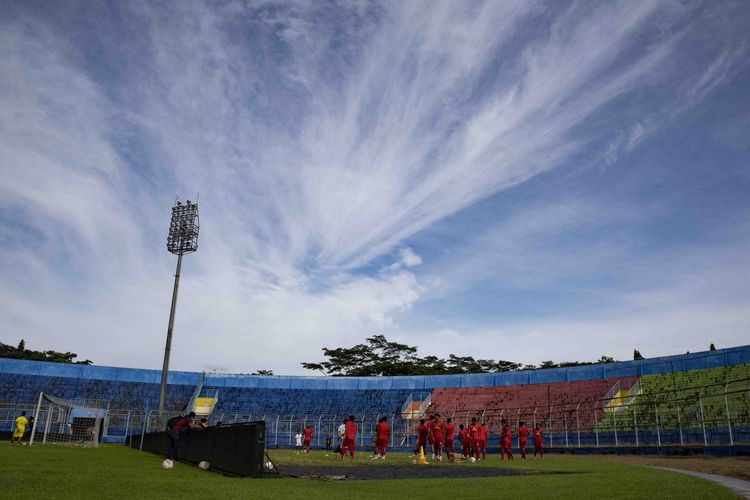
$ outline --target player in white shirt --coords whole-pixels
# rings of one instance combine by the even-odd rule
[[[345,423],[342,423],[337,429],[337,434],[339,438],[339,450],[343,443],[345,435],[346,435],[346,428]]]
[[[302,434],[299,430],[295,436],[295,440],[296,452],[299,453],[302,449],[302,442],[303,436]]]

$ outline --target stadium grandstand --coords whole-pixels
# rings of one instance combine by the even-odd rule
[[[21,410],[33,415],[41,392],[86,407],[104,408],[105,414],[100,432],[102,441],[122,442],[132,435],[162,428],[165,418],[192,410],[212,424],[264,419],[267,427],[267,443],[272,447],[291,447],[294,433],[309,423],[315,430],[315,444],[321,445],[347,415],[355,414],[365,432],[360,433],[361,444],[370,442],[372,429],[379,416],[389,416],[393,426],[391,447],[414,446],[414,423],[424,415],[438,412],[463,424],[474,416],[490,425],[490,444],[497,446],[500,419],[507,419],[515,426],[521,421],[544,426],[549,446],[566,448],[730,446],[750,443],[750,346],[641,360],[565,368],[457,375],[387,377],[326,377],[235,375],[193,372],[170,372],[166,415],[157,413],[160,371],[151,370],[0,359],[0,424],[6,432]]]

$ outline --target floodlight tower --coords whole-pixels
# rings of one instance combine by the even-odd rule
[[[166,392],[170,353],[180,274],[183,255],[197,251],[197,245],[199,229],[198,205],[188,200],[183,204],[178,197],[173,207],[167,243],[168,252],[178,255],[178,257],[168,326],[161,380],[158,411],[163,413]]]

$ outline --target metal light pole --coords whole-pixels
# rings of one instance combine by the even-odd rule
[[[195,252],[198,248],[197,244],[199,228],[198,205],[188,200],[183,204],[177,199],[175,205],[172,209],[172,214],[167,244],[168,252],[178,255],[168,327],[165,347],[158,408],[160,415],[163,411],[166,395],[167,381],[172,338],[182,260],[184,254]]]

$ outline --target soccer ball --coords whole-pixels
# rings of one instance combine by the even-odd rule
[[[476,458],[474,457],[470,457],[470,462],[474,463],[476,462]]]
[[[173,461],[170,459],[165,459],[162,463],[162,468],[166,470],[170,470],[173,469],[174,465]]]
[[[272,462],[270,461],[269,461],[265,464],[265,468],[270,471],[271,469],[272,471],[274,467]]]
[[[210,466],[209,462],[205,461],[201,461],[200,463],[199,461],[198,467],[203,470],[208,470]]]

